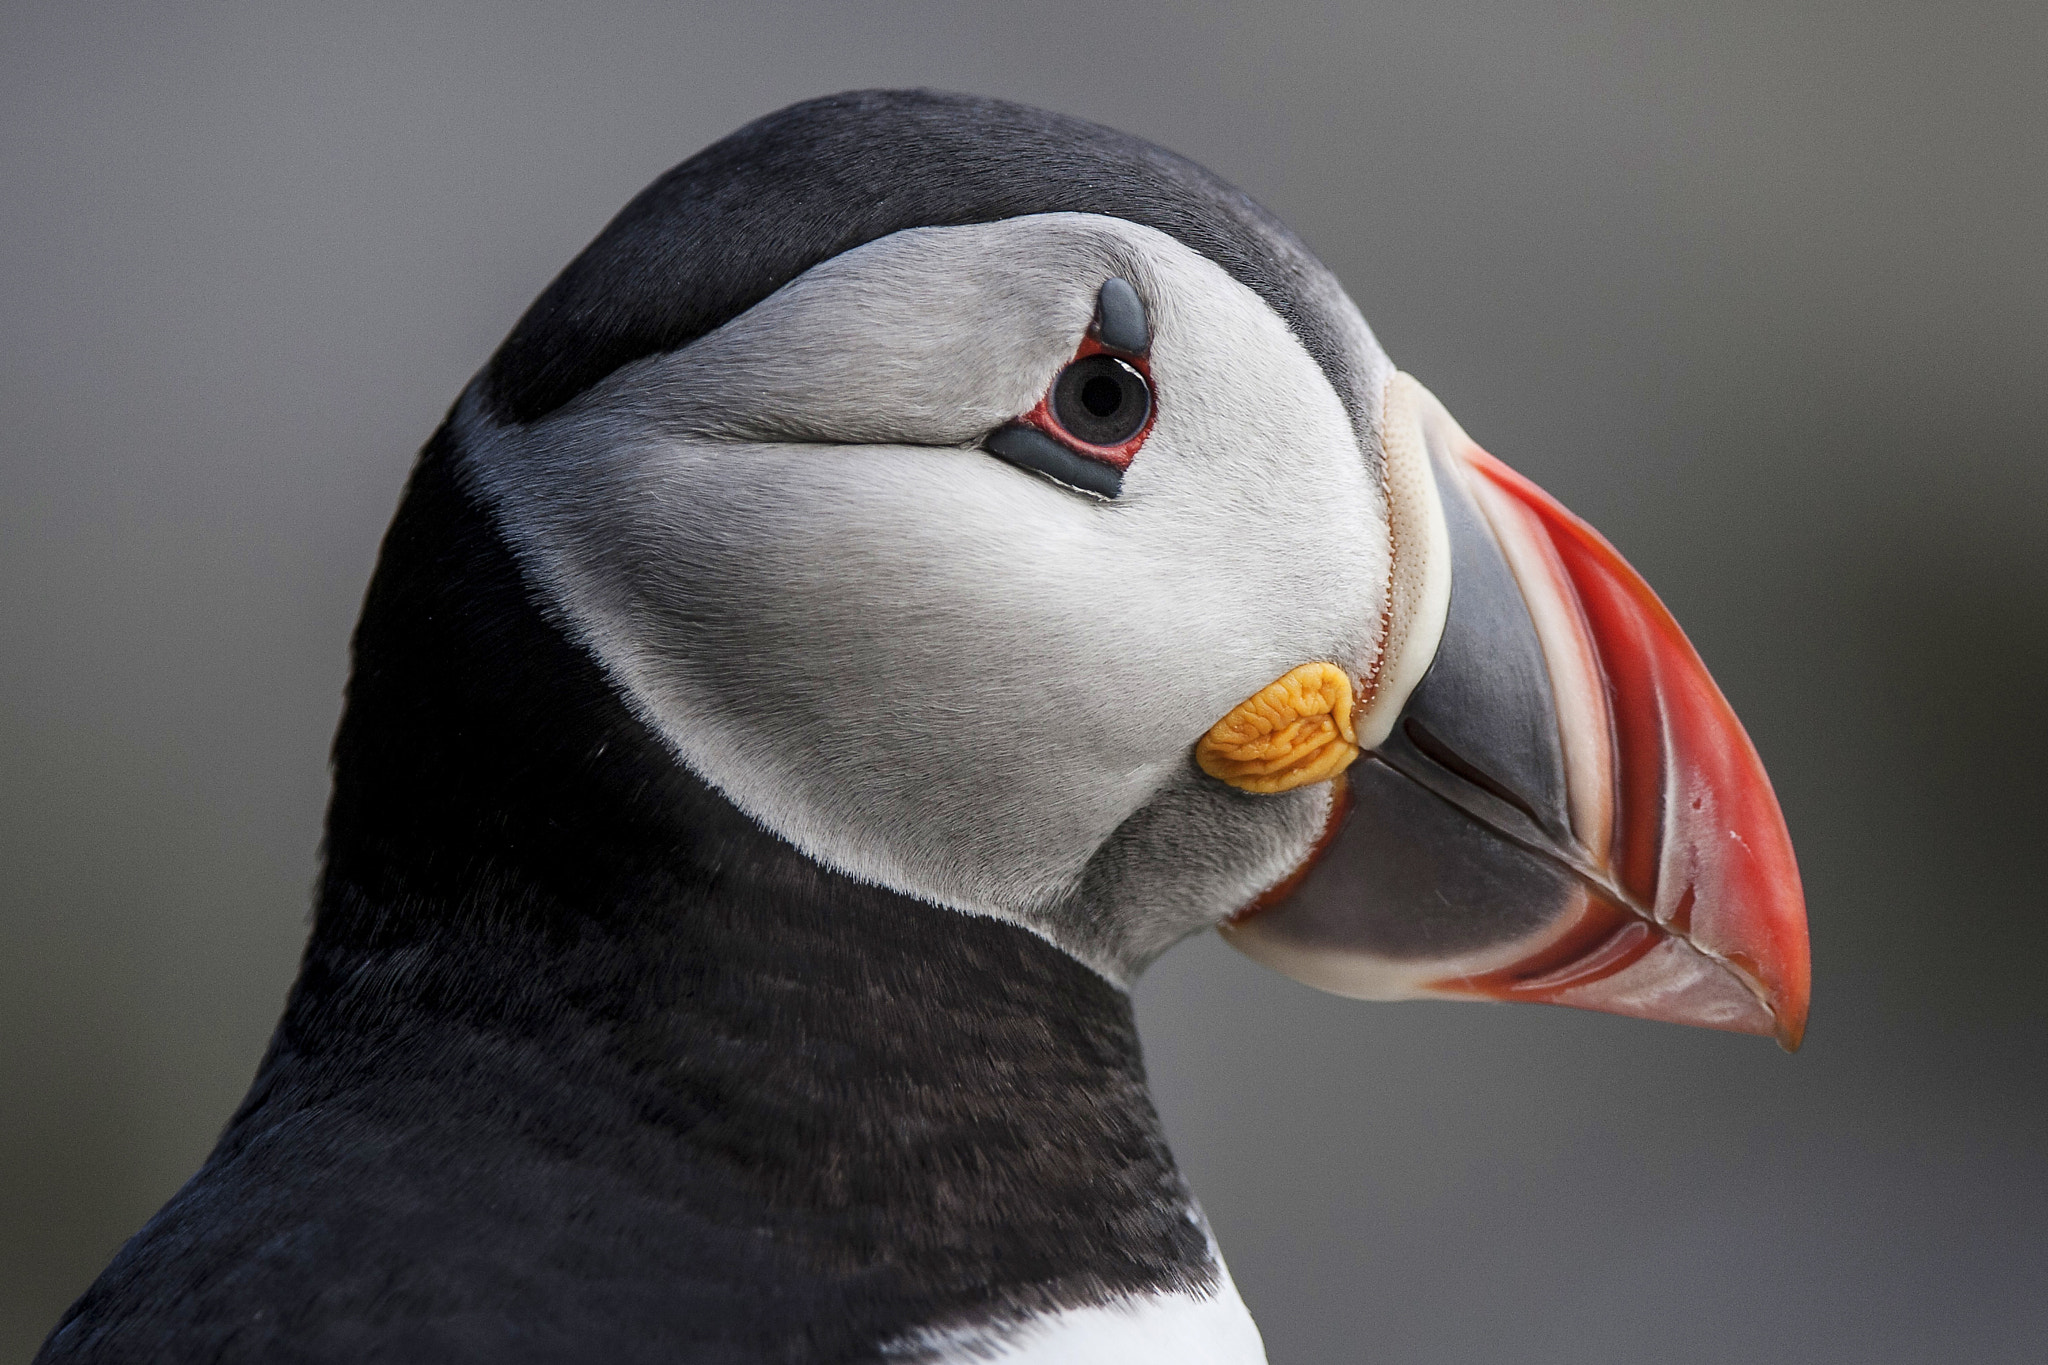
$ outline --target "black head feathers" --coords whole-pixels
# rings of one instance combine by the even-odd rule
[[[634,199],[537,299],[489,363],[482,392],[499,420],[525,423],[544,416],[624,364],[689,344],[827,258],[911,227],[963,225],[1038,213],[1083,212],[1119,217],[1166,233],[1211,259],[1266,300],[1290,325],[1364,427],[1366,398],[1333,282],[1286,227],[1245,195],[1194,163],[1134,137],[1089,122],[998,100],[928,91],[859,91],[797,104],[750,124],[674,168]],[[1119,327],[1129,321],[1119,302],[1109,305]]]

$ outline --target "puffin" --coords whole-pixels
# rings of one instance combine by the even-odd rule
[[[687,159],[633,199],[536,299],[423,447],[381,548],[353,641],[314,916],[300,971],[252,1086],[205,1162],[61,1319],[36,1359],[72,1362],[1262,1362],[1263,1346],[1149,1099],[1130,988],[1168,947],[1205,930],[1300,982],[1355,998],[1542,1002],[1800,1041],[1810,985],[1803,898],[1785,822],[1753,745],[1685,636],[1641,577],[1591,528],[1472,441],[1428,388],[1394,366],[1335,277],[1267,210],[1198,165],[1127,134],[1009,102],[929,91],[860,91],[784,108]]]

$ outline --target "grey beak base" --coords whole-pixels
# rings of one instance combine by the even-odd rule
[[[1572,838],[1559,715],[1542,646],[1521,590],[1492,531],[1455,472],[1437,454],[1432,461],[1445,518],[1453,566],[1448,611],[1435,655],[1385,740],[1348,771],[1350,806],[1334,839],[1286,901],[1286,915],[1261,916],[1261,932],[1285,937],[1290,950],[1417,966],[1463,959],[1529,940],[1582,903],[1581,870],[1590,864]]]

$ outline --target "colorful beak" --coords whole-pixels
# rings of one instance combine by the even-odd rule
[[[1470,440],[1432,395],[1404,374],[1389,387],[1386,424],[1396,577],[1386,648],[1360,711],[1361,758],[1344,775],[1318,855],[1285,884],[1225,925],[1226,937],[1249,955],[1320,988],[1360,998],[1465,997],[1542,1002],[1773,1036],[1796,1049],[1807,1017],[1810,974],[1803,894],[1783,817],[1754,747],[1685,635],[1646,583],[1597,532]]]

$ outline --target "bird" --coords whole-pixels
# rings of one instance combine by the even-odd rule
[[[1754,746],[1669,611],[1604,538],[1471,440],[1431,391],[1392,364],[1338,279],[1270,212],[1192,161],[1092,122],[980,96],[886,89],[811,99],[751,123],[657,178],[536,298],[421,450],[380,551],[353,639],[314,916],[299,973],[251,1087],[208,1158],[56,1325],[38,1361],[1261,1362],[1262,1342],[1150,1101],[1129,990],[1168,947],[1214,928],[1252,958],[1318,988],[1361,999],[1458,998],[1551,1003],[1800,1041],[1811,987],[1803,901],[1786,825]]]

